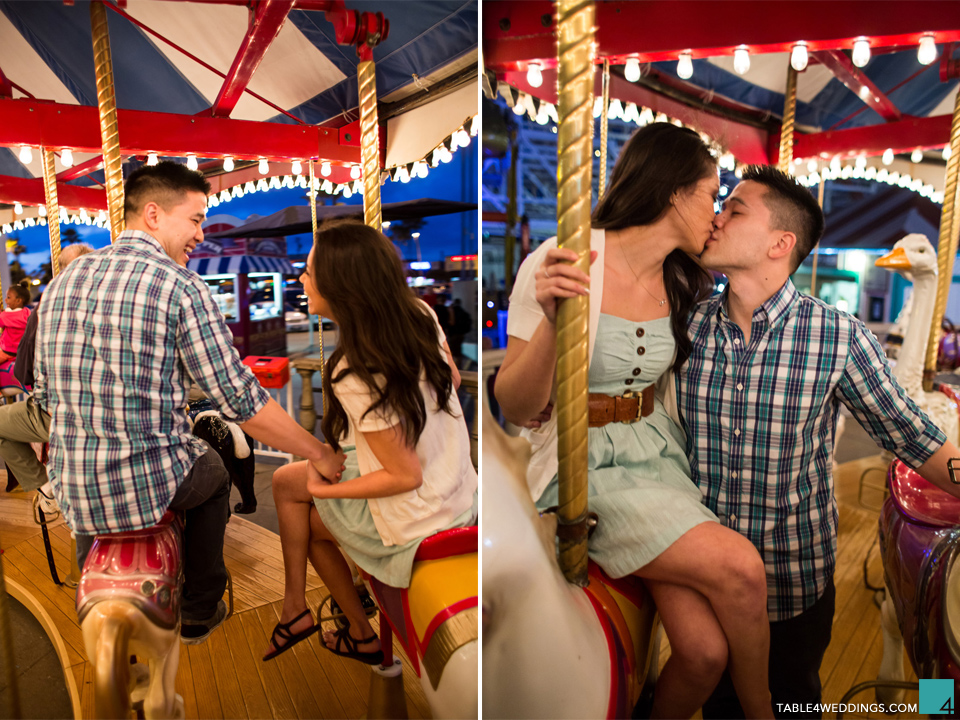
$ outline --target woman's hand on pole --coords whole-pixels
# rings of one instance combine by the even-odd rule
[[[570,263],[577,261],[577,254],[571,250],[552,248],[546,252],[546,258],[535,275],[536,298],[549,322],[554,325],[556,321],[558,299],[589,295],[590,277],[585,273]],[[593,251],[590,260],[591,264],[596,260],[597,253]]]

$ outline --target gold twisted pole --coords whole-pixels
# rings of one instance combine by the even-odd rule
[[[45,205],[47,212],[47,220],[49,232],[51,253],[51,270],[54,277],[60,273],[60,261],[61,243],[59,217],[59,209],[54,156],[54,151],[42,148],[42,165],[45,194]]]
[[[603,61],[602,82],[602,106],[600,122],[600,151],[599,176],[598,199],[603,197],[605,190],[607,167],[608,152],[607,145],[608,136],[610,68],[609,59],[605,58]]]
[[[797,71],[793,69],[792,65],[788,64],[783,117],[779,150],[778,170],[789,174],[793,151],[793,139],[795,123],[797,82]]]
[[[323,319],[322,315],[318,314],[319,332],[321,387],[321,404],[324,416],[328,407],[324,386],[325,368],[323,338]],[[315,181],[314,166],[312,158],[309,163],[310,179],[310,201],[312,228],[313,237],[315,238],[318,228],[316,201],[317,192],[314,186]]]
[[[589,274],[593,141],[593,131],[595,6],[592,1],[558,0],[555,4],[557,15],[559,114],[558,143],[558,246],[577,252],[576,267]],[[569,583],[587,585],[587,459],[588,325],[589,303],[586,296],[560,301],[557,319],[557,391],[559,458],[559,565]]]
[[[958,240],[955,224],[958,212],[957,202],[958,180],[960,176],[960,92],[957,92],[950,136],[950,156],[947,162],[944,193],[939,233],[938,254],[938,283],[934,309],[926,351],[923,378],[924,391],[930,392],[933,388],[933,380],[936,374],[938,348],[942,321],[952,280],[954,260],[957,252]]]
[[[124,198],[116,103],[110,44],[106,12],[101,2],[95,1],[90,3],[90,8],[100,125],[103,150],[105,181],[112,242],[116,241],[123,229],[123,210]]]
[[[374,60],[362,60],[358,65],[358,77],[360,120],[362,173],[364,189],[364,223],[380,232],[382,223],[381,212],[379,142],[375,69]]]

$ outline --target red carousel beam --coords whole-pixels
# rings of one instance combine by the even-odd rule
[[[850,90],[855,94],[869,107],[878,113],[886,121],[899,121],[902,117],[902,113],[894,104],[860,69],[855,66],[845,53],[835,50],[817,52],[812,55],[825,66]]]
[[[266,0],[257,6],[255,15],[210,112],[215,117],[228,117],[236,105],[268,49],[277,36],[294,4],[294,0]]]
[[[864,153],[868,155],[882,154],[888,147],[896,153],[908,152],[918,148],[923,150],[941,147],[949,141],[952,117],[948,115],[923,118],[910,118],[878,125],[795,136],[793,154],[796,158],[811,158],[815,157],[830,158],[836,155],[849,156]]]
[[[72,180],[88,175],[101,169],[104,163],[102,154],[84,162],[67,169],[57,175],[58,181],[66,182]]]
[[[641,62],[676,60],[678,51],[693,50],[693,58],[732,54],[733,49],[744,43],[754,53],[785,52],[802,39],[812,51],[852,48],[853,39],[866,35],[876,47],[916,45],[923,33],[934,32],[938,43],[960,39],[960,4],[951,0],[915,0],[883,3],[882,11],[871,11],[859,0],[836,0],[828,4],[829,12],[812,12],[810,3],[803,0],[730,0],[722,3],[711,0],[690,0],[681,4],[660,0],[619,1],[596,4],[598,57],[621,61],[636,56]],[[549,0],[528,0],[504,2],[483,2],[483,54],[486,67],[497,72],[524,69],[528,61],[538,61],[551,68],[556,62],[553,7]]]
[[[353,163],[360,162],[359,148],[342,146],[336,129],[328,128],[127,110],[118,110],[118,123],[120,130],[120,152],[125,155],[143,155],[154,152],[160,155],[180,157],[193,153],[199,157],[222,157],[229,155],[241,159],[301,159],[316,158]],[[18,99],[0,101],[0,146],[15,146],[23,144],[53,148],[69,147],[75,151],[101,153],[98,108]]]
[[[0,203],[13,204],[18,202],[27,205],[42,205],[46,203],[43,180],[39,178],[23,178],[7,176],[0,176]],[[82,208],[94,210],[107,210],[107,202],[105,190],[101,188],[91,188],[73,185],[57,183],[58,202],[61,207],[74,208]]]

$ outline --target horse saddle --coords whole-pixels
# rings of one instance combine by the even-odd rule
[[[156,625],[165,629],[175,629],[179,620],[182,581],[181,562],[183,522],[178,514],[168,510],[156,526],[142,530],[101,535],[96,537],[86,560],[77,590],[77,611],[81,625],[92,606],[105,600],[120,600],[131,603]]]
[[[891,465],[888,474],[888,481],[891,497],[898,511],[910,522],[934,528],[951,528],[955,526],[960,515],[960,501],[924,479],[899,460],[895,460]]]
[[[478,639],[478,527],[473,526],[443,531],[427,538],[420,544],[415,559],[409,588],[395,588],[365,574],[383,616],[390,625],[413,664],[417,676],[421,675],[421,659],[434,688],[438,686],[444,666],[458,648]]]

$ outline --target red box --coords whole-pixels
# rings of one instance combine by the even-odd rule
[[[243,359],[243,363],[250,367],[264,388],[280,389],[286,386],[290,379],[289,358],[280,357],[249,356]]]

